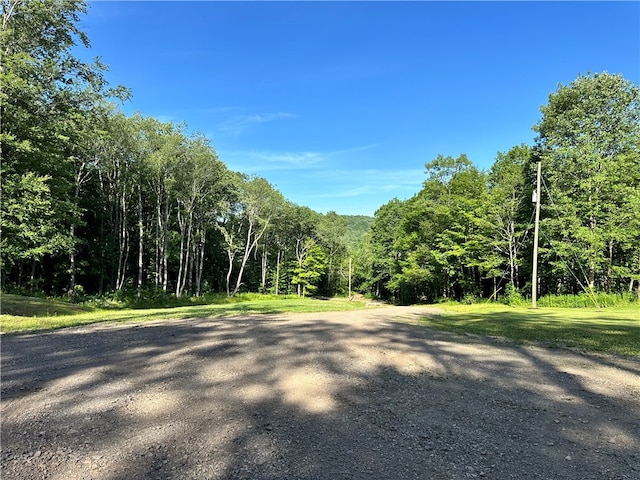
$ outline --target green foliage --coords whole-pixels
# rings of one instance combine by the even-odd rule
[[[549,186],[542,228],[545,233],[547,249],[542,258],[550,265],[554,276],[575,274],[583,289],[608,289],[615,285],[617,275],[640,254],[640,239],[637,228],[640,224],[640,212],[637,198],[640,185],[640,89],[620,76],[603,73],[591,75],[581,75],[568,86],[562,85],[549,96],[549,104],[541,108],[543,117],[534,128],[539,134],[535,152],[543,163],[543,170]],[[625,271],[627,277],[638,273],[631,268]]]
[[[340,290],[340,280],[339,273],[341,262],[347,257],[347,248],[344,240],[347,230],[347,224],[346,219],[332,211],[331,211],[320,217],[319,221],[316,227],[316,237],[319,244],[326,254],[326,268],[327,284],[325,290],[330,295]],[[319,277],[314,284],[318,285],[320,279]],[[314,293],[318,290],[316,286]]]
[[[508,283],[505,289],[505,293],[503,298],[503,302],[507,305],[512,306],[524,306],[527,302],[522,295],[519,289],[517,289],[512,283]]]
[[[374,221],[371,227],[371,236],[369,240],[370,248],[370,275],[369,283],[376,297],[387,297],[390,292],[397,298],[400,287],[397,282],[391,283],[398,271],[399,252],[398,247],[401,233],[400,226],[407,204],[397,199],[393,199],[376,211]]]
[[[311,239],[307,239],[307,252],[303,260],[299,264],[295,264],[293,270],[293,276],[291,282],[294,285],[300,285],[302,288],[302,296],[314,295],[318,288],[318,284],[320,280],[325,273],[328,266],[328,260],[327,255],[323,249]]]
[[[474,166],[464,154],[457,158],[440,156],[426,164],[427,178],[422,189],[415,197],[408,201],[404,216],[399,224],[400,228],[395,246],[399,251],[397,268],[389,287],[397,290],[409,288],[418,299],[439,296],[459,298],[479,295],[478,287],[474,278],[489,268],[481,262],[483,231],[487,227],[483,221],[486,207],[486,176]]]
[[[109,89],[104,77],[107,68],[98,61],[86,63],[73,56],[76,46],[88,46],[88,39],[78,26],[87,4],[78,0],[3,2],[2,13],[0,87],[2,182],[0,263],[2,287],[58,295],[69,294],[72,300],[93,298],[96,305],[169,306],[177,308],[211,300],[208,294],[260,292],[334,295],[348,291],[349,264],[353,290],[402,303],[455,299],[467,302],[490,298],[514,305],[522,301],[519,292],[530,280],[532,160],[542,160],[544,177],[540,266],[542,294],[574,294],[582,291],[618,293],[635,290],[640,299],[640,96],[638,86],[615,74],[583,75],[552,93],[535,128],[539,135],[533,149],[523,144],[500,153],[488,173],[481,171],[463,154],[457,157],[439,155],[425,165],[427,176],[420,192],[406,201],[395,199],[380,207],[374,217],[326,215],[290,203],[266,180],[229,171],[203,134],[188,134],[186,127],[138,115],[126,116],[107,102],[128,97],[126,88]],[[598,297],[601,304],[611,304],[611,298]]]
[[[506,154],[499,151],[497,157],[488,174],[488,195],[484,224],[487,236],[484,240],[482,255],[484,269],[488,271],[492,276],[506,278],[510,287],[519,287],[519,272],[523,262],[522,254],[523,242],[528,230],[531,207],[529,201],[529,190],[526,174],[531,158],[531,150],[526,144],[511,148]]]
[[[374,217],[359,215],[341,215],[346,224],[346,231],[344,235],[344,242],[346,247],[349,252],[352,252],[356,250],[364,239],[366,234],[369,232],[374,221]]]
[[[89,174],[85,140],[93,138],[86,126],[93,121],[94,113],[105,98],[127,97],[124,89],[108,90],[103,76],[106,69],[99,61],[84,63],[73,56],[73,48],[78,44],[89,45],[86,35],[77,27],[80,17],[86,10],[85,2],[71,0],[56,2],[35,0],[27,2],[4,2],[2,10],[0,89],[0,116],[3,122],[0,137],[3,176],[2,229],[9,234],[3,236],[3,267],[16,275],[20,285],[25,266],[30,265],[32,272],[43,262],[43,257],[59,254],[64,248],[72,256],[78,242],[74,229],[82,224],[78,193]],[[73,263],[71,270],[75,274]]]
[[[23,260],[38,260],[49,254],[55,254],[64,250],[67,245],[65,236],[60,234],[60,227],[56,225],[48,183],[50,176],[39,176],[32,171],[21,175],[13,175],[3,178],[2,192],[3,196],[2,215],[0,219],[0,227],[2,231],[2,238],[0,248],[3,268],[10,270],[16,262]]]
[[[542,107],[543,117],[534,129],[540,134],[533,149],[522,144],[498,155],[489,172],[480,172],[464,154],[456,158],[440,155],[426,165],[426,178],[422,190],[391,215],[392,203],[380,209],[372,226],[367,253],[371,269],[361,284],[370,292],[404,303],[445,298],[461,300],[491,298],[515,305],[522,302],[518,290],[530,285],[533,205],[530,200],[534,181],[532,164],[537,160],[542,160],[544,181],[540,188],[542,211],[539,267],[542,294],[575,294],[582,291],[619,293],[636,289],[640,299],[640,94],[637,86],[619,76],[604,73],[584,76],[550,94],[548,106]]]

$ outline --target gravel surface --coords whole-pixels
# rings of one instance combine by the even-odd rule
[[[420,317],[438,312],[419,307],[381,307],[352,312],[247,316],[212,319],[173,320],[126,325],[102,324],[39,334],[2,337],[1,479],[379,479],[640,479],[640,358],[587,355],[577,352],[524,346],[485,338],[447,334],[415,326]]]

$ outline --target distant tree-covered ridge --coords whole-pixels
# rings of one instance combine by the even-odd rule
[[[358,247],[365,237],[374,221],[374,217],[362,215],[340,215],[346,222],[346,232],[344,238],[345,244],[348,250],[352,251]]]

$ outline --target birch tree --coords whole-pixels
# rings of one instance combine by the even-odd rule
[[[523,262],[522,251],[524,244],[523,240],[527,232],[526,223],[522,225],[523,219],[532,210],[530,199],[530,189],[527,185],[525,171],[530,161],[531,154],[530,147],[523,145],[511,148],[507,153],[499,152],[496,159],[489,172],[488,180],[489,196],[487,204],[487,219],[489,223],[489,232],[490,238],[487,247],[497,255],[499,264],[503,270],[500,275],[507,278],[512,288],[520,288],[519,278],[521,266]]]
[[[245,268],[248,260],[266,231],[277,211],[284,203],[284,197],[264,179],[259,177],[255,177],[245,181],[241,186],[240,202],[242,207],[242,216],[244,229],[243,250],[235,286],[230,295],[235,296],[240,289]]]
[[[542,119],[533,127],[538,134],[536,148],[543,163],[543,175],[548,182],[550,196],[542,226],[553,238],[552,253],[560,258],[549,257],[548,261],[555,263],[559,271],[568,267],[586,289],[606,288],[610,283],[615,251],[620,247],[624,228],[620,223],[620,219],[628,216],[634,207],[631,192],[640,188],[636,172],[640,169],[637,140],[640,136],[640,96],[638,86],[618,75],[605,73],[581,75],[568,85],[560,85],[556,92],[550,93],[548,104],[541,108]]]

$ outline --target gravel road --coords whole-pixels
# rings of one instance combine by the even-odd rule
[[[127,325],[103,324],[39,334],[2,337],[1,479],[22,479],[325,479],[640,479],[640,358],[587,355],[573,351],[522,346],[486,338],[451,335],[416,326],[419,317],[438,313],[419,307],[381,307],[352,312],[245,316],[211,319],[172,320]]]

